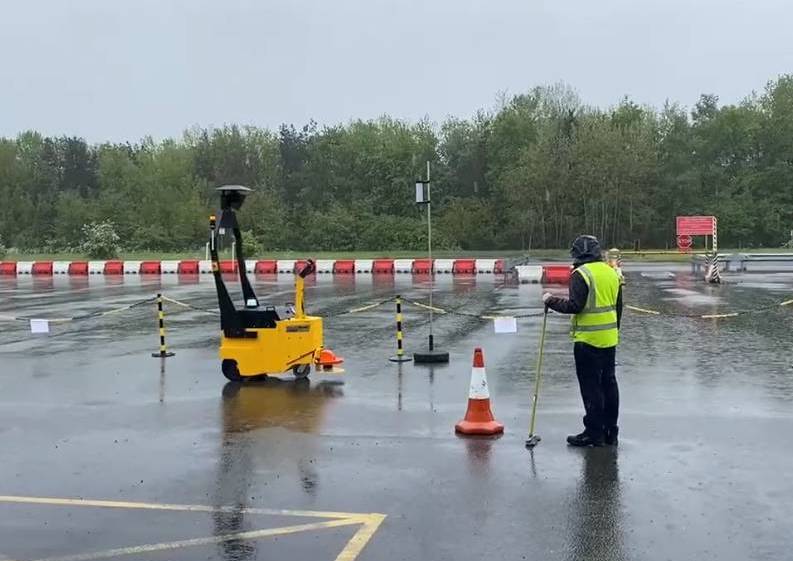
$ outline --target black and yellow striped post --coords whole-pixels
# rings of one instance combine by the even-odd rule
[[[402,305],[401,296],[397,295],[395,300],[396,304],[396,322],[397,330],[396,334],[397,342],[397,354],[389,359],[390,361],[399,363],[412,361],[410,357],[405,355],[403,347],[402,312]]]
[[[165,340],[164,315],[163,308],[163,298],[161,293],[157,293],[157,300],[158,322],[159,326],[160,348],[159,353],[152,353],[152,357],[159,358],[166,358],[174,356],[175,353],[167,351]]]

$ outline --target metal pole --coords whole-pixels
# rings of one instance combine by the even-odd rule
[[[541,385],[541,380],[546,329],[548,313],[548,308],[546,307],[544,312],[541,330],[541,334],[537,360],[535,384],[534,393],[532,397],[532,407],[529,430],[529,437],[526,443],[527,448],[532,448],[538,444],[541,439],[535,433],[536,416],[538,399]]]
[[[388,359],[392,362],[397,362],[399,363],[411,361],[411,358],[404,356],[402,322],[403,320],[401,295],[397,295],[395,300],[396,302],[396,324],[397,350],[396,355]]]
[[[403,343],[402,320],[401,300],[400,296],[396,296],[396,316],[397,338],[397,357],[402,358],[404,354]]]
[[[158,292],[157,297],[158,325],[159,327],[160,351],[157,353],[153,353],[152,356],[156,358],[165,358],[174,356],[174,352],[168,352],[166,347],[165,336],[163,302],[162,294]]]
[[[429,295],[429,304],[430,308],[429,313],[429,351],[434,350],[433,329],[433,304],[434,268],[432,258],[432,238],[431,215],[431,200],[430,161],[427,161],[427,196],[428,202],[427,206],[428,230],[428,247],[429,269],[430,276]]]

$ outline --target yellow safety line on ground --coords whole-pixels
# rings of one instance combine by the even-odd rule
[[[359,524],[364,521],[360,519],[340,519],[322,522],[275,528],[231,533],[214,536],[126,547],[88,553],[38,559],[37,561],[90,561],[114,557],[172,550],[205,545],[211,545],[233,540],[251,540],[274,536],[279,536],[301,532]]]
[[[370,514],[365,516],[365,520],[363,525],[349,541],[345,547],[336,558],[335,561],[354,561],[371,539],[374,534],[387,516],[380,514]]]
[[[650,310],[630,305],[626,305],[625,308],[626,308],[633,311],[654,315],[661,315],[660,311]]]
[[[368,513],[356,513],[315,511],[272,509],[249,507],[241,509],[228,506],[216,507],[205,505],[191,505],[100,500],[18,496],[0,496],[0,503],[33,504],[59,506],[75,506],[103,508],[133,509],[179,511],[214,513],[231,512],[283,516],[331,518],[345,519],[352,518],[360,518]]]
[[[384,302],[379,302],[369,305],[350,310],[346,313],[349,314],[359,313],[361,312],[376,308],[390,301],[390,298],[388,301]]]
[[[385,519],[387,515],[376,513],[358,513],[256,508],[242,508],[227,506],[216,507],[205,505],[193,505],[82,499],[18,496],[0,496],[0,503],[59,506],[171,511],[211,513],[232,513],[303,517],[331,518],[327,521],[233,533],[215,536],[125,547],[102,551],[40,559],[36,561],[91,561],[104,558],[138,554],[220,543],[227,541],[245,539],[249,540],[340,527],[362,525],[335,559],[335,561],[354,561],[371,539],[374,534]]]
[[[408,301],[409,303],[421,308],[428,309],[426,310],[431,310],[438,313],[445,314],[447,313],[447,310],[446,310],[432,306],[427,305],[414,301]]]

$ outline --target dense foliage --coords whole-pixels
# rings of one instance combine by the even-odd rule
[[[113,223],[109,221],[98,223],[85,224],[82,229],[83,241],[79,248],[81,252],[95,259],[109,259],[117,256],[120,249],[120,239],[116,232]]]
[[[719,105],[717,97],[704,94],[690,113],[670,102],[658,111],[626,100],[607,110],[585,106],[567,86],[544,87],[504,100],[496,111],[479,113],[471,120],[449,119],[437,128],[426,122],[408,123],[385,117],[324,128],[283,126],[277,132],[241,126],[189,130],[180,141],[90,145],[78,138],[48,138],[31,131],[0,142],[0,237],[8,247],[44,250],[81,249],[87,242],[83,225],[111,221],[125,249],[176,250],[201,247],[205,238],[207,214],[215,203],[212,187],[233,182],[257,189],[243,210],[243,224],[263,250],[377,250],[422,248],[425,240],[424,212],[413,203],[413,182],[424,173],[426,160],[432,161],[434,216],[438,246],[478,249],[565,247],[576,234],[586,232],[600,236],[608,245],[664,247],[674,242],[674,215],[706,213],[719,216],[722,245],[745,246],[782,245],[793,228],[793,76],[783,76],[736,105]]]

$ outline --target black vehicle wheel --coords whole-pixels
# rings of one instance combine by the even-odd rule
[[[236,360],[226,359],[222,361],[222,371],[224,375],[229,381],[236,382],[242,381],[242,377],[239,371]]]
[[[297,365],[292,368],[292,372],[297,379],[304,379],[308,377],[311,371],[311,364],[303,364],[301,365]]]

